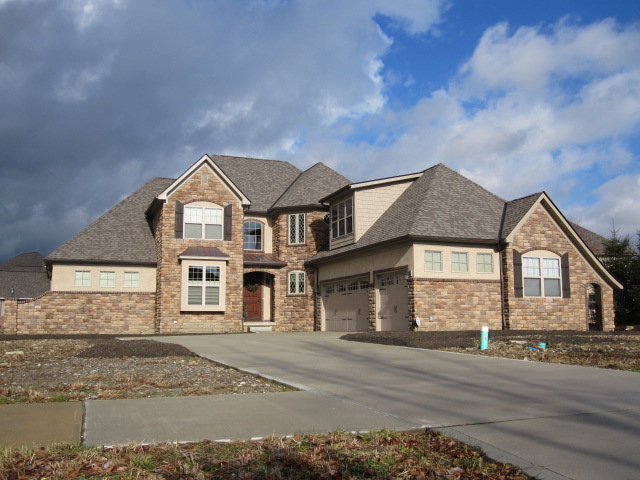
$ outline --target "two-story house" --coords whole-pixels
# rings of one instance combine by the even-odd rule
[[[587,329],[588,305],[598,306],[597,329],[613,329],[612,291],[619,286],[544,192],[507,202],[441,164],[421,172],[390,178],[354,183],[320,162],[304,172],[287,162],[205,155],[176,179],[153,178],[47,257],[52,289],[33,301],[6,305],[3,323],[6,333],[184,333],[259,330],[294,331],[416,330],[498,328]]]

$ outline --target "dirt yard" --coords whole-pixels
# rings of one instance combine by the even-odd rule
[[[170,396],[253,393],[287,391],[289,387],[226,367],[197,356],[182,346],[146,340],[119,340],[112,338],[65,338],[53,339],[30,338],[15,340],[0,340],[0,403],[43,402],[95,399],[110,399]]]
[[[493,331],[489,333],[489,350],[479,351],[480,331],[463,331],[453,332],[439,331],[437,332],[367,332],[348,334],[340,338],[345,340],[439,350],[534,361],[588,366],[640,372],[640,331],[610,332],[542,331]],[[547,344],[545,349],[537,347],[541,343]]]

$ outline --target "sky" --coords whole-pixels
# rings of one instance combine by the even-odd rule
[[[153,176],[176,178],[205,153],[286,160],[303,170],[322,161],[355,182],[421,171],[441,162],[509,201],[544,190],[568,219],[607,237],[614,228],[635,238],[640,224],[640,4],[633,0],[0,0],[0,262],[22,252],[50,253]]]

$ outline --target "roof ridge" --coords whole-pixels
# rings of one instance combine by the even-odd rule
[[[231,159],[254,160],[256,161],[271,162],[285,163],[294,166],[296,169],[297,167],[290,162],[285,160],[270,159],[251,157],[245,157],[233,155],[215,154],[211,154],[210,157],[213,158],[220,158],[222,157]]]
[[[541,196],[539,195],[545,194],[546,196],[546,192],[545,191],[542,191],[538,192],[531,194],[511,200],[510,200],[505,203],[510,203],[523,200],[526,199],[536,196]]]
[[[470,178],[454,170],[443,163],[439,163],[439,164],[435,166],[441,166],[460,176],[469,182],[472,183],[484,191],[488,193],[497,199],[502,201],[506,203],[506,200],[499,196],[494,193]]]

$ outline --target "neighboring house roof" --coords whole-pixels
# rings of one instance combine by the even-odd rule
[[[276,202],[272,205],[271,210],[299,207],[323,207],[321,199],[331,193],[342,188],[351,183],[348,179],[322,163],[318,163],[301,173]]]
[[[266,160],[218,155],[210,155],[211,159],[244,194],[252,202],[248,211],[254,213],[266,213],[301,173],[299,169],[287,162],[274,160]]]
[[[36,252],[25,253],[20,254],[8,260],[0,265],[0,298],[5,298],[10,297],[10,292],[11,288],[15,288],[15,296],[19,298],[35,298],[50,289],[50,281],[44,263],[42,255]]]
[[[584,242],[589,248],[596,256],[603,256],[605,253],[605,243],[608,239],[575,223],[569,222],[578,235],[581,237]]]
[[[359,249],[402,239],[452,241],[497,242],[505,201],[485,189],[442,164],[429,168],[403,192],[400,196],[360,238],[356,243],[329,251],[321,251],[311,259],[314,261],[331,257]]]
[[[49,262],[123,263],[128,264],[156,264],[155,243],[145,212],[155,197],[173,183],[174,179],[160,178],[154,178],[123,200],[102,216],[52,253],[45,260]]]

